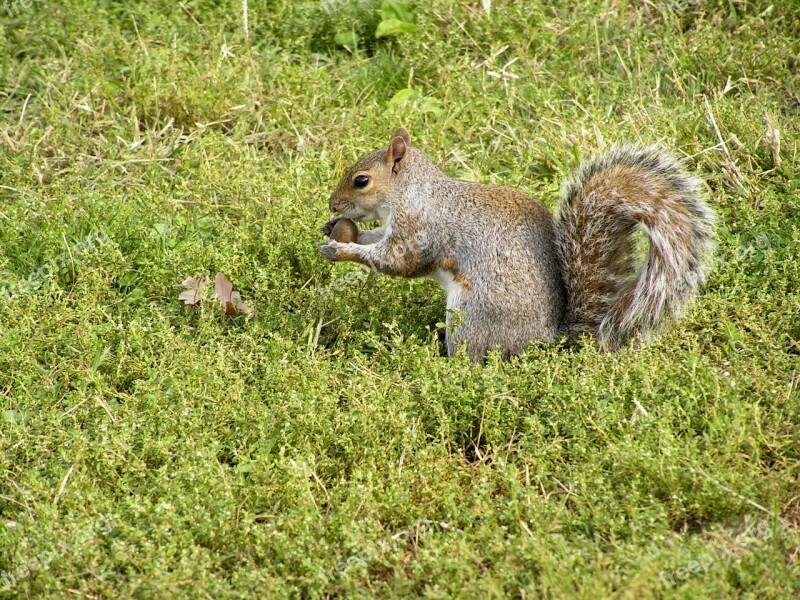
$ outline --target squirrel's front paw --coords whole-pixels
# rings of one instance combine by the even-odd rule
[[[334,227],[343,217],[337,217],[330,220],[323,225],[320,230],[323,235],[330,237]]]
[[[350,261],[363,264],[365,263],[365,258],[362,253],[363,247],[353,243],[342,242],[331,239],[326,243],[319,246],[320,253],[327,259],[333,261]]]
[[[319,249],[322,256],[329,260],[334,261],[338,260],[337,256],[338,250],[341,245],[340,243],[332,240],[324,244],[319,244]]]

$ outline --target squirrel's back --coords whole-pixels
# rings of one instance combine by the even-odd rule
[[[617,145],[607,152],[583,163],[565,184],[557,215],[557,242],[567,293],[566,328],[573,339],[584,333],[593,333],[603,349],[616,350],[637,334],[645,338],[665,319],[677,315],[703,284],[708,273],[708,264],[714,248],[714,214],[702,198],[697,180],[685,173],[677,161],[656,147]],[[647,248],[643,250],[637,239],[647,240]]]

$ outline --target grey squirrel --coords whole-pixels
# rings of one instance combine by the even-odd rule
[[[390,275],[433,278],[445,289],[448,312],[446,338],[448,356],[453,357],[462,343],[474,362],[496,347],[505,357],[520,353],[532,341],[554,342],[561,331],[574,340],[587,333],[594,335],[601,349],[615,351],[638,335],[646,339],[664,320],[677,315],[704,283],[715,244],[715,216],[699,192],[699,181],[685,173],[678,162],[654,146],[619,145],[581,164],[565,183],[555,219],[542,204],[518,190],[459,180],[447,176],[411,144],[409,133],[402,127],[394,133],[388,146],[368,154],[348,170],[329,199],[329,208],[342,216],[326,223],[321,230],[327,236],[343,217],[356,222],[382,220],[381,228],[358,231],[355,242],[345,243],[332,239],[319,247],[323,257],[333,261],[353,261]],[[636,255],[636,230],[644,230],[650,245],[643,260]]]

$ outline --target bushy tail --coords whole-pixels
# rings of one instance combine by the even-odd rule
[[[583,163],[566,183],[557,215],[558,244],[564,271],[568,298],[566,323],[571,339],[586,333],[594,334],[602,348],[612,351],[618,349],[638,333],[645,338],[665,319],[676,316],[704,283],[715,244],[713,227],[716,216],[701,197],[698,180],[683,172],[679,163],[656,147],[614,146],[610,151]],[[638,240],[649,241],[649,248],[642,249]]]

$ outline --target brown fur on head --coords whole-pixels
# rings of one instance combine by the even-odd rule
[[[383,219],[388,215],[394,195],[399,188],[394,185],[394,178],[400,176],[406,163],[407,151],[411,144],[409,132],[401,127],[395,131],[387,148],[376,150],[360,160],[348,170],[329,199],[330,209],[346,218],[359,222]]]

